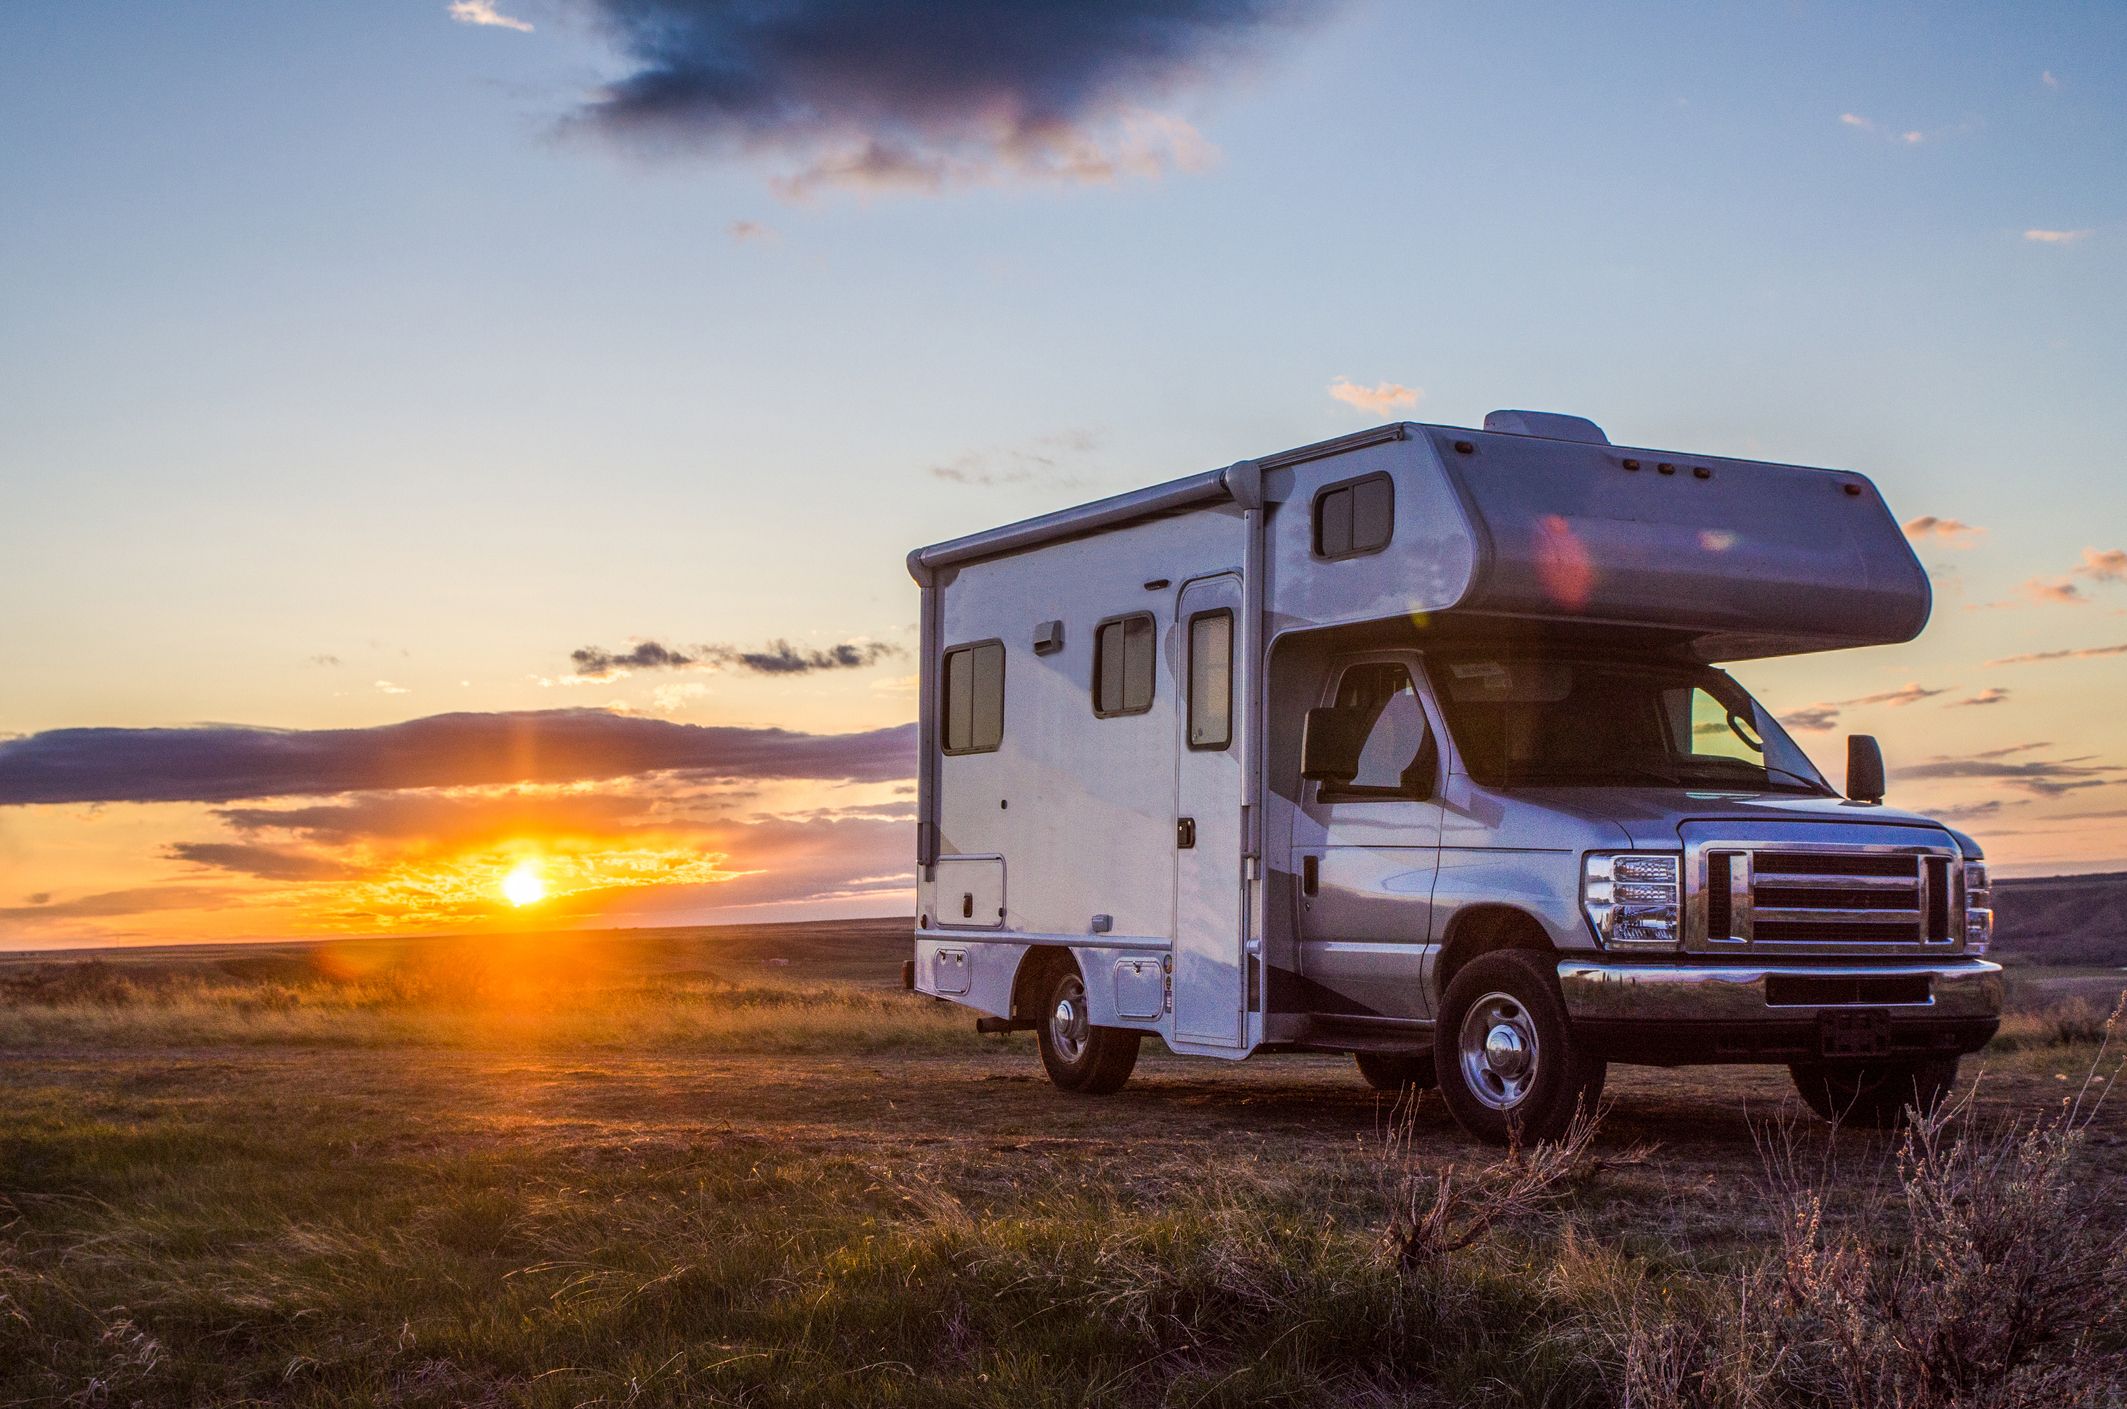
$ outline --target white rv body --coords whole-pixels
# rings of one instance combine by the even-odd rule
[[[1954,875],[1977,849],[1931,822],[1875,808],[1862,817],[1803,799],[1637,800],[1612,810],[1518,800],[1470,780],[1424,670],[1429,643],[1520,631],[1707,662],[1911,639],[1928,618],[1928,581],[1873,485],[1852,473],[1613,446],[1574,419],[1505,412],[1483,430],[1391,425],[915,551],[908,562],[923,594],[918,926],[911,986],[974,1008],[1000,1026],[1036,1025],[1021,979],[1029,953],[1069,953],[1092,1025],[1157,1033],[1174,1051],[1237,1059],[1266,1044],[1348,1050],[1426,1041],[1439,985],[1434,969],[1458,910],[1511,905],[1542,929],[1561,962],[1605,959],[1582,909],[1581,858],[1592,849],[1641,845],[1650,808],[1681,856],[1680,827],[1709,811],[1746,830],[1791,820],[1798,838],[1865,840],[1835,826],[1866,821],[1876,844],[1947,856]],[[1439,783],[1425,799],[1340,807],[1298,774],[1301,722],[1342,670],[1373,656],[1410,661],[1441,756]],[[1151,698],[1140,711],[1102,711],[1094,674],[1102,624],[1149,616],[1154,647]],[[1938,956],[1922,945],[1797,945],[1782,953],[1841,962]],[[1216,748],[1217,707],[1191,705],[1192,637],[1200,696],[1230,678],[1229,738]],[[1330,1023],[1311,999],[1356,985],[1372,996]],[[1002,663],[1001,734],[965,731],[991,692]],[[1963,955],[1962,933],[1946,990],[1993,967]],[[1224,678],[1209,653],[1229,646]]]

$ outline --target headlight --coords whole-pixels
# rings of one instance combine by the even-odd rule
[[[1583,907],[1603,946],[1614,949],[1677,949],[1681,928],[1680,857],[1672,853],[1591,853],[1586,857],[1583,882]]]
[[[1970,954],[1984,954],[1990,945],[1994,918],[1991,902],[1991,891],[1987,865],[1981,860],[1967,860],[1964,864],[1965,907],[1964,922],[1965,951]]]

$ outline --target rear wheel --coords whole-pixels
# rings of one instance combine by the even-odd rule
[[[1443,1097],[1455,1119],[1472,1135],[1497,1145],[1555,1140],[1567,1131],[1579,1110],[1594,1111],[1606,1073],[1606,1064],[1574,1041],[1550,955],[1509,949],[1480,955],[1458,972],[1445,993],[1435,1031],[1435,1064]]]
[[[1934,1112],[1954,1086],[1960,1061],[1956,1056],[1863,1063],[1795,1063],[1789,1068],[1799,1094],[1814,1113],[1829,1121],[1880,1129],[1892,1129],[1903,1123],[1912,1108],[1924,1115]]]
[[[1049,1078],[1058,1088],[1083,1094],[1108,1094],[1120,1088],[1132,1073],[1138,1054],[1141,1036],[1137,1031],[1091,1025],[1083,980],[1075,968],[1065,968],[1054,977],[1037,1029],[1041,1058]]]
[[[1397,1093],[1408,1087],[1427,1091],[1437,1085],[1433,1053],[1427,1052],[1404,1053],[1360,1052],[1354,1054],[1358,1070],[1369,1086],[1378,1091]]]

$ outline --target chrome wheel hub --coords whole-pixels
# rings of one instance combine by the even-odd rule
[[[1066,1063],[1076,1063],[1085,1053],[1090,1031],[1083,984],[1074,974],[1059,985],[1054,1006],[1048,1022],[1051,1045]]]
[[[1460,1029],[1457,1050],[1466,1087],[1482,1104],[1497,1110],[1511,1110],[1527,1097],[1538,1071],[1539,1045],[1534,1023],[1525,1007],[1509,994],[1496,992],[1484,994],[1468,1009]]]

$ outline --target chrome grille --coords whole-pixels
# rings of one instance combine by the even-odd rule
[[[1888,848],[1863,851],[1713,845],[1705,846],[1700,874],[1704,890],[1696,912],[1702,923],[1703,948],[1714,951],[1739,947],[1908,950],[1953,948],[1953,869],[1948,855],[1925,848]]]

